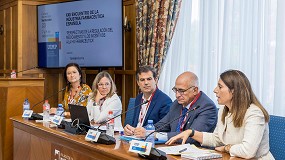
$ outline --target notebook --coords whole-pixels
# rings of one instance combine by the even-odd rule
[[[88,115],[87,108],[84,106],[69,104],[68,105],[71,117],[72,123],[75,119],[79,119],[79,124],[83,124],[87,126],[90,126],[90,123]]]

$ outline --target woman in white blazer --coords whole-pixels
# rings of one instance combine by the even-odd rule
[[[89,117],[91,123],[95,123],[99,124],[107,120],[108,118],[109,111],[113,111],[113,116],[116,116],[122,113],[122,104],[120,99],[116,93],[116,87],[113,80],[108,72],[103,71],[103,72],[98,73],[93,82],[92,87],[92,92],[89,98],[87,105],[87,109]],[[121,116],[115,118],[115,129],[123,130],[121,120]]]
[[[215,147],[216,151],[226,152],[233,156],[249,159],[252,158],[269,160],[274,159],[269,150],[269,130],[268,126],[269,116],[267,112],[258,100],[252,90],[250,83],[245,74],[237,70],[228,70],[221,74],[217,86],[214,90],[219,104],[222,105],[218,114],[218,123],[213,133],[200,132],[192,129],[187,130],[172,138],[166,143],[171,144],[179,139],[183,139],[183,144],[189,136],[201,143],[202,146],[208,146]]]

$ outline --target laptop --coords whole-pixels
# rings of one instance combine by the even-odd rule
[[[71,117],[72,122],[77,119],[79,119],[79,124],[83,124],[87,126],[86,127],[90,126],[90,123],[88,115],[87,108],[84,106],[76,105],[72,104],[68,104],[69,109]]]

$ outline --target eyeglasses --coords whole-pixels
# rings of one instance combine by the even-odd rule
[[[188,90],[194,87],[195,87],[197,86],[192,86],[187,89],[178,89],[174,87],[173,86],[172,90],[176,95],[177,92],[182,95]]]
[[[100,83],[98,83],[98,87],[102,88],[103,86],[108,87],[110,86],[110,83],[104,83],[106,84]]]

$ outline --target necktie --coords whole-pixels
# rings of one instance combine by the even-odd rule
[[[176,130],[176,132],[180,132],[180,127],[186,115],[186,113],[188,110],[185,106],[182,110],[182,114],[183,116],[179,119],[178,124]]]

